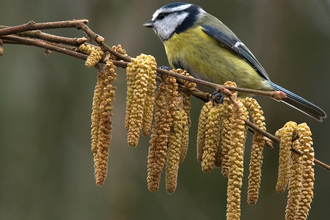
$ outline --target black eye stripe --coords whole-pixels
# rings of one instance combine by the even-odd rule
[[[169,13],[161,13],[157,16],[157,20],[161,20],[165,18]]]

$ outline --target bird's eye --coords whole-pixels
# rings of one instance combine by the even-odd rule
[[[166,13],[162,13],[158,15],[157,18],[159,20],[161,20],[165,18],[167,14]]]

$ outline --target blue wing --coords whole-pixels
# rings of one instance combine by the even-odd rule
[[[214,39],[222,46],[226,48],[247,61],[264,79],[270,80],[268,74],[251,52],[241,41],[234,36],[228,36],[224,34],[224,33],[217,29],[208,25],[202,25],[203,29],[204,34],[205,33]]]

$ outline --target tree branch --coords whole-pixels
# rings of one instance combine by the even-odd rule
[[[73,28],[71,27],[77,28],[78,25],[82,23],[88,23],[88,20],[86,19],[81,19],[81,20],[61,21],[55,22],[35,23],[34,21],[30,21],[26,24],[0,29],[0,36],[5,35],[14,34],[18,34],[16,33],[32,30],[50,29],[61,28]]]
[[[80,20],[64,21],[40,23],[36,23],[31,21],[26,24],[20,25],[14,27],[0,26],[0,47],[2,43],[21,44],[39,47],[48,50],[54,51],[80,59],[86,60],[88,56],[78,51],[78,46],[81,44],[86,42],[86,38],[68,38],[44,33],[39,30],[44,29],[67,28],[75,28],[80,29],[85,32],[86,35],[97,43],[103,51],[108,52],[116,56],[119,60],[113,60],[113,62],[117,67],[126,68],[131,59],[131,57],[120,54],[104,43],[104,38],[92,31],[86,24],[89,20],[83,19]],[[280,99],[285,98],[282,95],[272,91],[263,91],[241,88],[227,87],[199,79],[194,78],[158,68],[157,69],[157,73],[164,74],[212,88],[216,91],[220,91],[227,89],[231,91],[235,91],[273,97],[273,98]],[[250,121],[246,120],[244,121],[249,127],[267,137],[277,143],[281,142],[277,137],[260,129]],[[204,101],[209,101],[210,95],[202,92],[197,89],[193,91],[188,91],[194,96]],[[313,161],[318,165],[330,171],[330,166],[316,159]],[[300,155],[302,153],[291,147],[291,151]],[[20,36],[15,36],[11,34],[15,34]]]
[[[39,47],[42,48],[49,50],[55,51],[61,53],[78,58],[84,60],[86,60],[88,56],[84,54],[71,50],[69,50],[66,48],[62,46],[58,45],[54,45],[48,42],[40,40],[36,40],[27,38],[25,38],[14,36],[8,35],[0,37],[2,38],[2,39],[11,41],[22,44]]]

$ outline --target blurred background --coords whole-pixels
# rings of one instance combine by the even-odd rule
[[[83,61],[54,52],[47,57],[42,49],[17,45],[4,45],[4,53],[0,60],[0,210],[0,220],[77,219],[81,220],[130,219],[225,219],[226,203],[226,180],[217,169],[207,174],[203,173],[196,159],[196,135],[199,112],[202,102],[194,98],[192,102],[192,126],[190,130],[190,147],[186,159],[180,166],[177,191],[171,195],[166,193],[163,174],[159,191],[154,194],[148,191],[146,182],[147,170],[148,137],[142,137],[136,150],[127,146],[124,124],[126,78],[124,69],[118,69],[116,97],[114,108],[112,142],[110,149],[108,177],[103,187],[96,186],[93,172],[93,159],[90,150],[90,120],[93,92],[96,80],[96,69],[86,69]],[[317,104],[330,114],[329,94],[330,90],[330,0],[247,0],[223,0],[193,1],[189,3],[198,4],[228,25],[250,49],[262,64],[274,82]],[[142,53],[155,55],[158,65],[168,65],[163,45],[152,30],[144,28],[141,24],[150,19],[155,9],[173,1],[155,0],[126,1],[122,0],[67,0],[47,1],[1,0],[1,25],[20,25],[29,21],[44,22],[85,18],[89,20],[89,27],[104,37],[108,45],[121,44],[132,58]],[[260,196],[256,206],[247,205],[246,198],[248,170],[246,166],[242,191],[242,219],[266,219],[273,220],[284,219],[287,193],[277,194],[275,190],[278,164],[278,145],[273,149],[265,148]],[[320,123],[285,105],[263,97],[257,97],[265,112],[267,128],[272,134],[288,121],[307,122],[313,134],[315,153],[318,159],[330,164],[330,148],[328,139],[330,124],[330,118]],[[309,220],[329,219],[330,211],[327,207],[330,201],[330,173],[316,165],[315,193]],[[82,37],[85,33],[74,29],[46,30],[46,32],[69,37]],[[250,139],[247,141],[245,163],[249,163]]]

